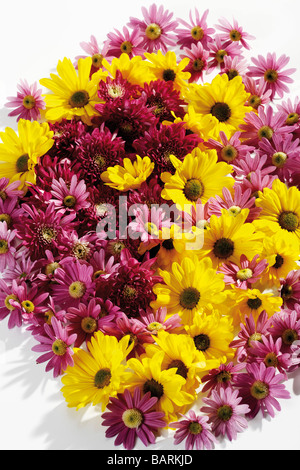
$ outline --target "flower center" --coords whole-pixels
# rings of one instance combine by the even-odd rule
[[[75,206],[76,202],[76,198],[72,195],[68,195],[64,198],[63,202],[66,207],[71,208]]]
[[[77,259],[85,259],[87,258],[90,251],[89,247],[86,244],[78,243],[76,244],[75,244],[72,250],[74,255]]]
[[[293,212],[289,211],[285,211],[280,214],[278,221],[280,226],[284,229],[290,232],[294,231],[298,228],[299,224],[299,220],[297,215]]]
[[[5,191],[4,190],[0,190],[0,198],[4,201],[6,200],[8,196],[7,195]]]
[[[55,273],[56,269],[60,268],[61,267],[59,263],[57,262],[52,262],[54,263],[50,263],[46,266],[45,270],[45,274],[47,275],[51,275]]]
[[[204,33],[203,29],[199,26],[196,26],[191,29],[191,35],[193,38],[194,39],[198,41],[202,39],[204,35]]]
[[[92,56],[92,63],[95,68],[97,68],[97,69],[101,67],[103,59],[103,55],[99,53],[97,53]]]
[[[21,304],[22,306],[26,312],[27,313],[32,313],[34,311],[35,307],[35,306],[31,301],[27,300],[24,301],[23,300]]]
[[[49,243],[51,243],[52,240],[56,238],[57,233],[56,230],[51,227],[47,226],[43,226],[41,229],[41,236],[44,242]]]
[[[10,295],[8,295],[5,299],[4,303],[6,308],[11,311],[14,310],[15,307],[11,305],[9,301],[12,300],[17,301],[18,299],[16,295],[12,294]]]
[[[9,250],[9,246],[7,241],[5,240],[0,240],[0,255],[2,254],[6,254]]]
[[[226,51],[224,50],[218,50],[216,53],[215,57],[218,63],[220,64],[224,62],[224,57],[228,55]]]
[[[272,69],[268,69],[264,74],[264,78],[266,82],[271,83],[275,83],[277,81],[278,77],[278,73],[277,71]]]
[[[264,359],[264,362],[267,367],[277,367],[278,364],[278,360],[276,354],[272,352],[271,352],[267,354]]]
[[[234,249],[234,242],[231,240],[227,238],[221,238],[215,242],[213,249],[213,252],[216,257],[220,259],[226,259],[233,255]]]
[[[210,339],[208,335],[204,334],[200,334],[194,337],[194,343],[196,348],[201,351],[206,351],[210,346]]]
[[[241,213],[241,207],[237,206],[231,206],[228,210],[228,211],[231,215],[235,217],[236,216]]]
[[[186,182],[186,183],[184,187],[184,193],[187,199],[191,201],[197,201],[203,195],[204,191],[204,187],[201,181],[197,179],[191,179]]]
[[[129,41],[124,41],[121,45],[120,47],[121,51],[121,52],[129,54],[132,52],[133,46],[131,42]]]
[[[30,110],[31,109],[35,107],[36,102],[33,96],[29,95],[28,95],[24,97],[23,101],[23,105],[25,108]]]
[[[183,308],[191,310],[196,307],[200,299],[200,293],[197,289],[193,287],[188,287],[190,288],[185,288],[181,294],[179,300],[180,304]]]
[[[262,337],[261,333],[255,332],[255,333],[251,335],[248,339],[247,343],[250,348],[251,346],[251,342],[254,341],[258,341],[262,343]]]
[[[232,407],[228,405],[223,405],[217,409],[217,414],[218,418],[222,421],[229,421],[233,413]]]
[[[269,388],[267,384],[259,380],[258,380],[254,382],[250,389],[250,392],[253,397],[258,400],[263,399],[267,397],[269,393]]]
[[[286,329],[282,334],[282,340],[284,344],[290,346],[294,341],[298,340],[298,336],[297,332],[293,329]]]
[[[80,108],[86,106],[88,103],[90,98],[88,93],[84,90],[79,90],[72,95],[69,101],[69,105],[73,108],[78,107],[76,108]]]
[[[51,310],[47,310],[44,314],[44,319],[46,324],[51,325],[51,320],[53,316],[55,316],[54,312]]]
[[[274,132],[272,128],[268,126],[263,126],[259,129],[258,134],[258,136],[260,140],[263,138],[265,138],[269,140],[271,140],[272,137]]]
[[[94,378],[94,384],[96,388],[101,389],[110,384],[111,378],[111,373],[110,369],[106,368],[102,368],[104,369],[99,369]]]
[[[97,326],[97,324],[96,320],[92,317],[84,317],[81,322],[81,326],[82,330],[86,333],[92,333],[96,330]]]
[[[231,110],[227,103],[221,102],[216,102],[212,107],[210,111],[211,114],[215,117],[221,122],[225,122],[228,121],[231,116]]]
[[[295,112],[294,113],[290,113],[287,118],[286,120],[286,124],[288,125],[292,125],[296,124],[299,120],[299,114]]]
[[[24,154],[17,159],[16,164],[16,169],[17,173],[23,173],[28,171],[29,170],[28,163],[29,159],[29,155],[28,154]]]
[[[256,297],[252,299],[250,297],[247,301],[247,303],[248,307],[252,310],[257,310],[260,306],[261,308],[262,303],[261,299],[257,297]]]
[[[163,73],[162,77],[164,81],[174,81],[176,77],[176,74],[174,70],[172,69],[165,69],[163,72]]]
[[[103,156],[99,154],[95,154],[93,158],[95,163],[101,171],[105,166],[106,164],[106,158]]]
[[[81,298],[85,293],[86,291],[86,286],[83,282],[79,281],[74,281],[69,287],[69,294],[72,298],[77,299]]]
[[[187,379],[188,373],[188,369],[184,363],[180,360],[174,360],[169,364],[168,369],[175,368],[177,368],[176,374],[180,375],[181,376],[185,379]]]
[[[125,248],[125,244],[124,243],[120,241],[115,241],[117,242],[112,242],[110,246],[110,249],[113,255],[120,255],[121,251]]]
[[[154,322],[150,323],[147,327],[148,331],[156,333],[159,330],[164,329],[163,325],[161,323],[157,322]]]
[[[159,38],[161,36],[162,32],[162,31],[159,25],[155,23],[152,23],[148,25],[145,32],[148,39],[154,40]]]
[[[284,165],[288,157],[286,153],[282,152],[275,152],[272,157],[272,161],[273,165],[277,167],[278,168],[282,168]]]
[[[196,421],[191,421],[188,427],[190,433],[194,435],[197,435],[201,433],[203,429],[201,425],[201,424]]]
[[[162,247],[169,251],[174,249],[174,244],[173,239],[169,238],[171,239],[164,240],[162,243]]]
[[[146,381],[143,386],[143,393],[145,394],[150,391],[151,397],[156,397],[159,399],[163,396],[164,392],[163,386],[154,379],[153,378]]]
[[[237,272],[237,279],[244,281],[250,279],[252,277],[253,273],[253,271],[249,268],[244,268],[246,269],[242,269]]]
[[[142,424],[143,420],[143,414],[138,410],[134,408],[130,409],[127,409],[122,415],[122,419],[125,426],[131,429],[137,428]]]
[[[236,148],[231,145],[224,146],[220,153],[223,160],[227,161],[225,162],[230,162],[234,160],[238,155],[238,152]]]
[[[107,273],[103,270],[99,270],[95,272],[94,271],[93,277],[93,281],[94,281],[100,278],[101,274],[102,275]]]
[[[132,300],[136,298],[137,296],[137,292],[135,288],[131,286],[125,285],[122,292],[122,296],[126,298],[128,300]]]
[[[272,267],[275,269],[279,269],[284,263],[284,259],[281,255],[277,254],[275,259],[275,263]]]
[[[231,80],[238,76],[239,76],[239,72],[235,69],[231,69],[227,71],[227,75],[229,80]]]
[[[230,39],[233,41],[238,41],[240,40],[242,36],[240,32],[236,30],[231,30],[230,33]]]
[[[231,375],[228,371],[224,370],[225,371],[222,371],[217,375],[216,379],[218,383],[225,383],[231,380],[232,376]]]
[[[63,356],[66,352],[68,347],[65,342],[60,339],[58,339],[54,341],[52,345],[52,350],[55,355],[59,356]]]
[[[283,285],[283,286],[281,290],[281,297],[284,299],[288,299],[292,297],[293,295],[293,290],[292,286],[288,285]]]
[[[203,70],[205,64],[203,60],[199,58],[193,61],[192,66],[193,70],[199,72]]]
[[[249,105],[255,109],[259,109],[258,108],[261,104],[262,103],[261,98],[257,95],[251,95],[248,101]]]

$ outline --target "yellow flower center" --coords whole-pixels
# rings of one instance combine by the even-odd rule
[[[47,275],[51,275],[54,274],[55,270],[61,267],[59,263],[57,262],[52,262],[54,263],[50,263],[46,266],[45,270],[45,274]]]
[[[191,29],[191,35],[193,38],[194,39],[198,41],[202,39],[204,35],[204,33],[203,29],[199,26],[196,26]]]
[[[94,271],[93,278],[94,281],[100,278],[101,274],[102,275],[107,273],[103,270],[99,270],[95,272]]]
[[[264,364],[265,362],[266,367],[277,367],[278,363],[278,359],[275,353],[271,352],[267,354],[264,359]]]
[[[223,148],[220,153],[221,155],[221,157],[224,161],[229,162],[233,161],[238,155],[238,150],[237,152],[236,148],[229,144],[224,147]]]
[[[258,109],[259,105],[261,105],[261,98],[257,95],[251,95],[248,101],[249,105],[255,109]]]
[[[69,101],[69,105],[73,108],[81,108],[87,105],[89,101],[90,98],[88,93],[84,90],[79,90],[72,94],[72,95]]]
[[[92,317],[84,317],[81,322],[81,326],[82,330],[86,333],[92,333],[96,330],[97,326],[97,324],[96,320]]]
[[[197,421],[194,421],[190,422],[188,427],[189,431],[189,433],[194,434],[192,435],[197,435],[201,433],[203,429],[203,428],[200,423],[197,422]]]
[[[0,240],[0,255],[2,254],[6,254],[9,250],[9,246],[7,241],[5,240]]]
[[[289,211],[285,211],[280,214],[278,221],[279,225],[284,229],[290,232],[296,231],[299,225],[299,220],[298,215],[293,212]]]
[[[124,297],[129,300],[130,300],[134,299],[137,295],[137,292],[135,288],[127,285],[125,285],[122,292],[123,297]]]
[[[212,107],[210,111],[211,114],[215,117],[221,122],[225,122],[229,120],[231,116],[231,110],[227,103],[221,102],[216,102]]]
[[[112,377],[110,369],[106,368],[105,368],[98,370],[98,371],[95,375],[94,380],[94,384],[96,388],[101,389],[109,385]]]
[[[218,50],[216,53],[215,57],[218,63],[220,64],[224,62],[224,57],[228,55],[226,51],[227,50]]]
[[[148,233],[155,236],[158,236],[159,232],[157,227],[156,224],[150,222],[146,222],[144,225],[144,228],[147,232]]]
[[[57,234],[56,230],[51,227],[47,226],[43,226],[41,229],[41,235],[44,241],[44,242],[49,243],[54,239],[55,239]]]
[[[296,124],[299,120],[299,114],[295,112],[294,113],[290,113],[287,118],[286,120],[286,124],[288,125],[292,125]]]
[[[268,126],[264,126],[260,128],[258,132],[258,136],[260,140],[263,138],[265,138],[269,140],[272,138],[274,132],[272,128]]]
[[[52,350],[55,355],[59,356],[63,356],[66,352],[68,347],[65,342],[59,339],[58,339],[54,341],[52,345]]]
[[[53,316],[55,316],[54,312],[50,309],[48,310],[44,313],[44,317],[45,321],[48,325],[51,325],[51,320]]]
[[[26,96],[25,96],[22,103],[25,108],[30,110],[31,109],[35,107],[36,103],[36,102],[33,96],[29,95],[28,95]]]
[[[142,424],[143,420],[143,414],[138,410],[134,408],[130,408],[132,409],[127,409],[122,415],[122,419],[125,426],[131,429],[137,428]]]
[[[152,23],[148,25],[145,32],[148,39],[154,40],[159,38],[161,36],[162,32],[162,31],[159,25],[155,23]]]
[[[17,159],[16,164],[16,169],[17,173],[23,173],[28,171],[29,169],[28,163],[29,159],[29,155],[28,154],[24,154]]]
[[[66,207],[70,208],[74,207],[76,203],[76,199],[75,197],[71,195],[67,195],[64,199],[63,202]]]
[[[223,405],[217,409],[217,414],[218,418],[222,421],[229,421],[233,413],[232,407],[228,405]]]
[[[228,210],[229,213],[235,217],[236,216],[241,213],[241,207],[237,206],[231,206]]]
[[[273,165],[277,167],[278,168],[282,168],[284,165],[288,157],[286,153],[282,152],[275,152],[272,157],[272,161]]]
[[[253,397],[258,400],[263,399],[267,397],[269,393],[269,388],[267,384],[259,380],[258,380],[254,382],[250,389],[250,392]]]
[[[32,313],[34,311],[35,307],[35,306],[31,301],[27,300],[24,301],[23,300],[21,304],[22,306],[26,312],[27,313]]]
[[[92,56],[92,63],[95,68],[100,68],[102,64],[103,59],[103,55],[99,53],[97,53]]]
[[[86,291],[86,286],[83,282],[79,281],[74,281],[69,287],[69,294],[72,298],[77,299],[81,298],[85,293]]]
[[[233,41],[238,41],[240,40],[242,36],[240,32],[236,30],[235,31],[234,29],[230,31],[230,39]]]
[[[274,83],[276,82],[278,78],[278,74],[276,70],[270,69],[268,69],[264,74],[264,78],[266,82],[270,83]]]
[[[130,54],[132,51],[133,47],[132,43],[128,41],[124,41],[121,45],[120,48],[122,53],[125,53]]]
[[[150,323],[147,327],[148,331],[152,332],[154,334],[159,330],[163,329],[163,325],[161,323],[157,322],[154,322]]]
[[[10,303],[9,301],[12,300],[17,301],[18,299],[16,295],[12,294],[10,295],[8,295],[5,299],[4,303],[6,308],[11,311],[15,309],[14,308]]]
[[[243,269],[242,269],[237,272],[237,279],[241,280],[243,281],[251,278],[253,274],[253,271],[251,269],[247,268]]]
[[[251,346],[251,342],[254,341],[258,341],[262,343],[262,337],[261,333],[255,332],[255,333],[251,335],[248,339],[247,343],[250,348]]]
[[[72,251],[74,255],[77,259],[85,259],[88,257],[90,250],[88,246],[86,244],[82,243],[76,243],[73,248]]]
[[[185,184],[184,189],[184,193],[187,199],[191,201],[197,201],[203,195],[204,191],[204,187],[201,181],[197,179],[189,179]]]
[[[192,287],[189,287],[184,289],[182,293],[180,295],[179,302],[181,306],[185,309],[191,310],[197,306],[200,299],[200,293],[196,288]]]

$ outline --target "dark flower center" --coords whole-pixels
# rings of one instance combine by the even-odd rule
[[[271,352],[265,356],[264,362],[267,367],[277,367],[278,363],[278,359],[275,353]]]
[[[108,385],[109,385],[111,378],[111,372],[108,368],[104,368],[99,370],[98,371],[94,378],[94,384],[96,388],[101,389]]]
[[[230,39],[233,41],[238,41],[240,40],[242,36],[240,32],[236,30],[231,30],[230,33]]]
[[[233,254],[234,250],[234,242],[230,239],[226,238],[222,238],[218,240],[217,240],[214,245],[213,250],[214,255],[218,258],[223,259],[229,258]]]
[[[169,238],[171,239],[164,240],[162,244],[163,248],[165,248],[167,250],[173,250],[174,248],[174,246],[173,239]]]
[[[196,201],[203,195],[204,191],[204,187],[200,180],[196,179],[191,179],[186,182],[184,189],[184,193],[187,199],[191,201]]]
[[[227,103],[221,102],[216,102],[212,107],[210,111],[211,114],[215,117],[221,122],[225,122],[228,121],[231,116],[231,110]]]
[[[194,343],[197,349],[201,351],[206,351],[210,346],[210,339],[208,335],[204,334],[200,334],[194,337]]]
[[[258,109],[258,108],[261,104],[261,98],[257,95],[251,95],[248,101],[249,105],[253,107],[254,109]]]
[[[217,415],[220,420],[223,421],[229,421],[233,413],[232,407],[228,405],[224,405],[220,407],[219,407],[217,411]]]
[[[283,285],[281,291],[281,296],[283,299],[287,299],[291,298],[293,294],[293,290],[292,286],[285,284],[287,285]]]
[[[227,75],[229,79],[230,80],[231,80],[236,77],[240,75],[239,74],[237,70],[235,69],[229,69],[231,70],[227,71]]]
[[[269,83],[275,83],[277,81],[278,77],[278,73],[277,71],[272,69],[269,69],[265,72],[264,77],[265,81],[267,81]]]
[[[52,350],[54,354],[58,356],[62,356],[66,353],[67,349],[67,347],[66,343],[59,339],[58,339],[54,341],[52,345]]]
[[[165,69],[163,72],[163,77],[162,77],[164,81],[174,81],[176,77],[176,74],[173,69]]]
[[[247,303],[248,307],[252,310],[255,310],[261,307],[262,303],[261,299],[257,297],[253,299],[249,298],[247,301]]]
[[[201,433],[203,429],[201,425],[201,424],[196,421],[191,421],[188,427],[190,433],[194,435],[197,435]]]
[[[16,163],[16,167],[17,173],[23,173],[29,170],[28,163],[29,159],[29,155],[28,154],[24,154],[17,159]]]
[[[103,59],[103,55],[99,53],[97,53],[92,56],[92,63],[95,68],[100,68],[102,64]]]
[[[97,326],[97,324],[96,320],[92,317],[84,317],[81,322],[81,326],[82,330],[86,333],[92,333],[96,330]]]
[[[163,395],[164,391],[163,386],[154,379],[153,378],[146,381],[143,386],[143,393],[145,394],[150,391],[151,397],[157,397],[159,400]]]
[[[177,372],[176,373],[186,379],[187,379],[188,373],[188,369],[184,363],[180,360],[174,360],[169,364],[168,369],[175,368],[177,368]]]
[[[259,380],[258,380],[254,382],[250,389],[250,392],[253,397],[258,400],[263,399],[267,397],[269,393],[269,388],[267,384]]]
[[[281,255],[277,254],[275,259],[275,263],[272,267],[276,269],[279,269],[284,263],[284,259]]]
[[[217,376],[216,379],[218,383],[225,383],[231,380],[232,376],[229,371],[223,370],[225,371],[221,371]]]
[[[200,299],[200,293],[197,289],[193,287],[188,287],[190,288],[185,288],[181,294],[179,300],[180,304],[183,308],[191,310],[196,307]]]
[[[196,26],[191,29],[191,34],[193,38],[194,39],[198,41],[202,39],[204,35],[204,33],[203,29],[199,26]]]
[[[287,118],[286,120],[286,124],[289,125],[293,125],[299,121],[299,114],[295,112],[294,113],[290,113]]]
[[[265,138],[269,140],[271,140],[272,137],[274,132],[272,128],[268,126],[263,126],[259,129],[258,134],[258,136],[260,140],[263,138]]]
[[[132,43],[128,41],[124,41],[121,45],[120,47],[121,51],[121,52],[129,54],[132,52],[133,47]]]
[[[291,232],[296,230],[297,229],[299,225],[299,221],[298,216],[293,212],[289,211],[285,211],[280,214],[278,221],[279,225],[284,229]]]
[[[192,66],[193,70],[199,72],[203,70],[205,64],[203,60],[199,58],[193,61]]]
[[[220,151],[222,159],[226,161],[226,162],[230,162],[235,159],[238,155],[238,152],[236,148],[229,144],[229,145],[226,146]]]
[[[69,105],[73,108],[78,107],[76,108],[80,108],[86,106],[88,103],[90,98],[88,93],[84,90],[79,90],[72,95],[69,101]]]
[[[294,341],[298,340],[298,335],[295,329],[286,329],[282,334],[282,340],[285,345],[290,346]]]

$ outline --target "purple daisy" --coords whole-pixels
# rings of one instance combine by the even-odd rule
[[[236,374],[240,372],[240,370],[244,369],[245,365],[244,363],[233,364],[233,362],[229,362],[226,364],[221,364],[218,368],[209,370],[209,373],[201,377],[201,381],[204,385],[201,391],[204,393],[209,392],[209,396],[212,390],[218,390],[222,388],[232,387],[234,382],[234,378]]]
[[[82,209],[89,207],[90,203],[87,201],[89,194],[84,180],[78,180],[77,175],[73,175],[69,186],[61,177],[57,180],[53,179],[52,184],[52,188],[51,192],[52,196],[52,201],[57,209],[63,209],[66,211],[72,211],[76,212]]]
[[[74,63],[75,68],[78,68],[78,60],[82,58],[91,57],[92,59],[92,63],[90,76],[91,76],[100,69],[102,65],[103,59],[110,60],[113,58],[108,56],[108,45],[105,41],[102,47],[100,47],[95,36],[91,34],[89,42],[84,41],[80,42],[80,46],[86,54],[82,54],[75,57],[75,65]]]
[[[108,411],[102,414],[102,426],[109,426],[105,433],[107,438],[111,438],[117,436],[114,442],[116,446],[122,444],[128,450],[133,449],[138,438],[145,445],[154,444],[156,439],[155,434],[159,428],[165,428],[164,413],[151,410],[157,402],[157,397],[152,397],[150,392],[146,393],[142,398],[140,389],[137,386],[134,390],[133,395],[126,389],[123,394],[118,394],[117,397],[111,397],[110,402],[107,406]]]
[[[38,284],[34,284],[29,286],[24,280],[15,288],[14,288],[16,299],[14,297],[10,302],[11,306],[18,310],[22,316],[23,320],[26,322],[31,322],[34,318],[34,316],[44,310],[45,304],[45,300],[49,297],[49,292],[42,292]]]
[[[16,251],[15,244],[15,240],[17,233],[15,230],[10,230],[7,228],[7,224],[4,220],[4,222],[0,222],[0,272],[3,272],[7,268],[14,268],[15,264],[15,255]]]
[[[183,19],[177,18],[180,25],[184,26],[184,28],[178,28],[176,32],[177,36],[177,42],[181,49],[185,48],[190,49],[193,45],[197,45],[201,44],[205,50],[209,50],[210,43],[214,42],[212,36],[215,32],[215,29],[208,27],[207,23],[207,19],[209,12],[208,8],[201,16],[199,12],[195,7],[195,20],[193,17],[192,10],[190,10],[189,15],[189,23]]]
[[[191,45],[190,49],[184,47],[184,54],[180,55],[181,59],[189,58],[189,64],[185,67],[184,72],[190,72],[190,77],[188,80],[189,83],[196,82],[199,80],[203,80],[203,75],[207,69],[208,63],[209,52],[205,50],[200,41],[199,43]]]
[[[281,346],[281,351],[283,354],[288,353],[293,360],[298,353],[299,355],[300,345],[300,317],[299,313],[295,310],[290,311],[288,310],[284,310],[279,313],[272,316],[271,320],[271,324],[269,330],[268,330],[275,342],[279,339],[282,341]]]
[[[293,101],[289,98],[285,101],[283,101],[279,104],[277,106],[278,111],[283,113],[285,115],[286,119],[286,124],[294,127],[293,135],[300,137],[300,97],[295,97],[294,101]]]
[[[74,347],[79,347],[85,342],[89,341],[94,332],[98,330],[98,321],[100,317],[101,307],[100,305],[96,304],[96,300],[92,299],[87,305],[82,303],[80,303],[78,307],[69,307],[66,312],[65,317],[66,322],[67,320],[67,330],[70,335],[75,333],[76,339],[74,342]]]
[[[24,191],[18,190],[19,184],[20,186],[20,181],[15,181],[10,183],[10,181],[8,178],[2,177],[4,178],[0,178],[0,200],[1,198],[3,202],[4,201],[8,198],[12,198],[10,199],[22,197],[24,195]]]
[[[30,86],[26,80],[21,80],[17,86],[18,90],[16,97],[7,97],[8,101],[4,106],[11,108],[16,108],[7,115],[12,116],[17,116],[17,122],[20,119],[32,120],[36,120],[40,119],[41,115],[41,111],[45,109],[46,106],[43,98],[42,97],[42,89],[38,89],[37,84],[38,83],[34,83]]]
[[[2,222],[6,222],[8,230],[9,229],[13,229],[15,225],[19,218],[23,213],[24,212],[22,208],[19,204],[19,199],[15,196],[13,197],[8,197],[4,199],[0,198],[0,223]]]
[[[243,78],[243,84],[244,82],[246,92],[250,94],[249,98],[245,104],[246,106],[250,106],[257,110],[259,106],[269,104],[270,102],[270,98],[272,91],[267,89],[266,83],[265,83],[263,78],[256,80],[246,74]]]
[[[221,216],[223,210],[225,209],[234,216],[238,215],[242,210],[247,209],[249,210],[246,222],[251,222],[259,216],[260,208],[255,207],[255,197],[253,197],[250,188],[243,191],[240,185],[234,185],[234,195],[227,188],[223,188],[222,197],[217,195],[209,199],[208,204],[208,213],[210,217],[213,213],[214,215]]]
[[[208,421],[208,417],[206,416],[197,415],[193,410],[190,410],[188,415],[182,415],[183,419],[177,422],[170,423],[170,427],[177,429],[174,435],[174,444],[177,445],[185,440],[185,450],[193,450],[195,447],[197,451],[198,450],[208,449],[209,450],[213,449],[216,440],[214,436],[211,431],[211,427]]]
[[[230,43],[226,42],[225,44],[217,35],[214,39],[213,43],[210,44],[208,64],[208,72],[212,72],[215,68],[222,72],[225,66],[224,61],[224,57],[227,56],[232,58],[237,57],[240,61],[243,57],[241,51],[242,46],[241,46],[234,42]]]
[[[247,361],[251,363],[254,362],[259,363],[263,362],[268,367],[275,367],[280,373],[285,374],[291,365],[291,359],[289,353],[284,353],[281,351],[282,343],[282,338],[280,337],[274,341],[273,336],[269,334],[267,338],[263,335],[260,341],[252,341],[252,347],[247,351],[249,352],[248,356]]]
[[[250,411],[248,404],[241,404],[243,397],[239,395],[239,391],[228,387],[229,388],[220,388],[218,391],[213,389],[209,398],[205,397],[203,398],[204,406],[200,408],[200,411],[207,413],[209,418],[208,422],[211,423],[212,431],[216,437],[226,435],[230,441],[237,439],[237,433],[242,432],[248,427],[248,423],[245,417]]]
[[[300,270],[291,270],[285,278],[280,280],[281,287],[280,288],[280,294],[283,300],[285,306],[290,309],[294,309],[295,305],[300,303]]]
[[[128,54],[129,58],[136,56],[142,56],[145,51],[141,44],[144,40],[138,28],[130,32],[125,25],[122,32],[116,29],[115,28],[115,32],[111,32],[107,34],[107,38],[106,44],[108,48],[107,55],[115,57],[120,57],[124,53]]]
[[[256,148],[246,145],[240,140],[241,132],[235,132],[229,139],[223,131],[220,131],[219,136],[220,140],[218,141],[212,139],[208,139],[208,140],[204,145],[209,148],[214,149],[217,151],[219,161],[224,161],[230,164],[233,164],[239,161],[244,159],[248,152],[250,152]]]
[[[261,275],[268,265],[267,260],[259,260],[260,255],[256,254],[250,261],[245,255],[241,255],[239,265],[232,262],[224,263],[219,267],[218,271],[224,274],[223,281],[229,286],[233,284],[237,287],[241,289],[252,289],[254,284],[260,280]]]
[[[0,320],[3,320],[8,317],[8,328],[11,329],[15,327],[19,327],[22,325],[23,321],[21,310],[13,305],[14,302],[18,300],[18,291],[19,285],[16,280],[13,280],[11,284],[8,284],[0,278]]]
[[[154,312],[154,311],[149,308],[148,307],[145,311],[141,310],[140,313],[140,321],[144,323],[148,331],[153,335],[157,335],[158,331],[162,330],[166,330],[170,333],[179,333],[183,331],[183,327],[180,316],[176,314],[174,314],[167,318],[167,307],[161,307]]]
[[[76,338],[75,334],[69,335],[63,324],[57,318],[52,317],[51,322],[51,326],[46,323],[44,326],[44,335],[39,334],[33,337],[40,343],[32,347],[33,352],[45,353],[37,358],[36,362],[39,364],[44,362],[48,362],[44,371],[48,372],[53,369],[53,376],[57,377],[63,373],[69,365],[73,367],[73,351],[72,346]]]
[[[243,403],[249,405],[250,411],[245,415],[251,419],[252,419],[261,411],[264,416],[269,415],[273,418],[275,415],[274,407],[278,411],[282,410],[277,398],[286,399],[290,398],[290,394],[282,382],[285,380],[285,375],[277,372],[276,368],[272,367],[267,367],[262,361],[260,364],[254,363],[246,365],[246,373],[242,372],[235,377],[235,385],[238,389]]]

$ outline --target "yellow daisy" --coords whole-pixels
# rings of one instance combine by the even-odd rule
[[[203,85],[191,83],[184,96],[188,103],[192,103],[196,112],[202,116],[201,124],[205,135],[205,140],[212,138],[218,140],[220,131],[224,131],[228,138],[232,136],[237,131],[244,120],[245,114],[252,111],[252,107],[244,106],[249,96],[246,91],[240,75],[229,81],[227,74],[218,74],[211,82]]]
[[[272,188],[265,188],[263,192],[259,191],[256,201],[256,205],[262,209],[259,215],[259,218],[253,222],[255,226],[269,236],[279,231],[285,235],[290,233],[296,241],[300,242],[300,191],[295,185],[289,188],[277,178],[273,181]]]
[[[135,56],[130,59],[127,53],[123,53],[119,58],[113,58],[110,64],[106,59],[103,59],[102,64],[103,68],[107,70],[112,78],[116,78],[116,74],[118,70],[121,72],[123,78],[127,80],[130,84],[136,85],[143,86],[145,82],[150,82],[153,77],[148,68],[145,62],[141,56]]]
[[[178,314],[182,319],[183,323],[187,324],[191,324],[195,314],[205,308],[211,310],[219,305],[226,300],[226,294],[224,290],[225,285],[223,281],[223,275],[217,273],[212,266],[212,262],[210,258],[206,257],[200,260],[196,255],[189,257],[185,257],[180,264],[174,261],[171,271],[161,270],[157,270],[165,283],[156,283],[153,290],[157,297],[150,305],[155,310],[161,307],[167,307],[168,318],[174,314]]]
[[[101,331],[97,331],[88,344],[88,351],[80,348],[74,348],[74,366],[68,366],[62,380],[63,386],[61,390],[68,404],[68,407],[75,407],[78,409],[91,403],[93,406],[101,403],[103,412],[110,398],[124,391],[125,385],[130,374],[127,370],[125,360],[133,346],[133,342],[129,347],[129,336],[125,336],[119,342],[116,337],[103,334]]]
[[[207,202],[209,198],[217,195],[221,195],[224,187],[231,189],[234,183],[234,179],[229,175],[232,171],[232,167],[224,162],[218,162],[217,154],[215,150],[209,150],[203,153],[199,148],[195,148],[191,153],[185,156],[182,163],[172,155],[170,158],[177,171],[173,174],[166,172],[162,173],[161,178],[164,183],[164,187],[161,194],[164,199],[173,201],[182,211],[185,207],[192,206],[196,207],[196,203],[200,199],[202,203]]]
[[[200,256],[210,256],[214,267],[219,267],[222,263],[230,261],[239,264],[241,254],[247,255],[248,259],[252,259],[256,254],[261,252],[262,242],[262,234],[255,231],[255,226],[251,223],[245,223],[250,209],[242,209],[240,213],[233,217],[230,212],[226,210],[222,210],[222,215],[218,217],[214,213],[210,219],[210,223],[208,227],[204,232],[204,241]]]
[[[201,114],[195,112],[194,106],[190,103],[187,108],[187,111],[183,118],[178,117],[172,112],[174,119],[173,121],[163,121],[162,124],[167,125],[172,125],[173,123],[177,123],[182,122],[184,127],[186,130],[198,135],[204,140],[205,138],[205,133],[203,133],[202,116]],[[207,149],[201,142],[198,147],[206,151]]]
[[[151,162],[150,158],[147,155],[143,158],[137,155],[137,159],[133,162],[128,158],[123,158],[123,166],[119,165],[115,165],[114,167],[108,167],[107,171],[106,171],[101,174],[101,178],[105,184],[111,187],[120,191],[126,191],[135,189],[139,188],[144,181],[149,177],[152,172],[154,168],[154,162]]]
[[[53,92],[50,94],[45,94],[46,110],[45,118],[49,121],[58,121],[64,118],[69,120],[75,117],[79,118],[88,125],[91,125],[91,118],[99,115],[95,108],[95,104],[100,102],[97,92],[99,81],[105,79],[108,73],[100,69],[90,77],[90,73],[92,62],[92,57],[83,58],[78,60],[78,73],[71,60],[66,58],[58,62],[57,69],[58,75],[51,73],[49,78],[44,78],[40,80],[40,84]]]
[[[152,74],[154,80],[160,79],[166,81],[172,81],[174,89],[181,91],[187,86],[187,82],[190,77],[190,73],[183,71],[189,62],[189,58],[184,58],[177,64],[177,57],[174,51],[169,51],[164,55],[159,49],[157,53],[146,53],[144,54],[146,58],[150,62],[146,62],[150,73]]]
[[[41,124],[36,121],[32,121],[20,119],[18,123],[18,134],[12,129],[7,127],[4,132],[0,132],[0,137],[3,143],[0,143],[0,178],[4,177],[9,178],[10,182],[16,181],[20,181],[19,189],[26,189],[27,183],[35,183],[36,179],[36,175],[34,169],[39,162],[40,157],[47,153],[54,143],[53,137],[53,133],[50,129],[48,123]]]

